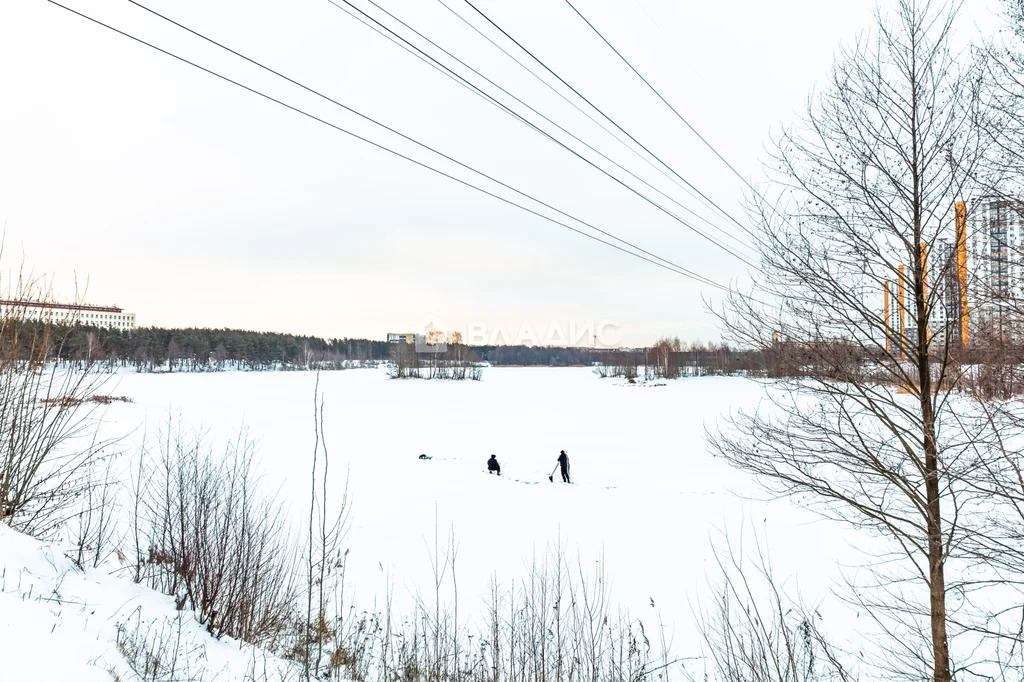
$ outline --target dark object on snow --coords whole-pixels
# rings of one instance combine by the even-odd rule
[[[560,468],[563,482],[570,483],[569,468],[569,464],[568,457],[565,451],[561,450],[557,460]]]
[[[488,472],[495,473],[500,476],[500,465],[497,460],[495,455],[493,453],[487,461]]]
[[[418,459],[423,460],[429,460],[432,458],[431,457],[425,454],[420,454],[418,458]]]

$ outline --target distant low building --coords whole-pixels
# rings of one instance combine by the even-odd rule
[[[99,306],[80,304],[64,304],[34,301],[0,300],[0,312],[4,315],[15,315],[26,321],[37,321],[69,326],[80,325],[125,331],[135,330],[136,324],[136,315],[115,306]]]
[[[410,344],[418,355],[424,353],[431,354],[444,353],[448,348],[443,334],[438,335],[435,331],[427,334],[405,333],[387,333],[387,342],[390,344]]]

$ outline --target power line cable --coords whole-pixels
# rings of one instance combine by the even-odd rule
[[[632,64],[573,4],[570,0],[565,0],[566,3],[582,20],[619,58],[672,112],[709,150],[713,152],[718,159],[751,190],[758,194],[760,198],[764,199],[751,184],[747,179],[743,177],[729,161],[657,90]],[[749,229],[745,228],[746,233],[750,234]]]
[[[639,151],[625,139],[595,117],[557,88],[512,54],[477,26],[442,0],[437,0],[445,9],[529,74],[540,83],[621,144],[635,156],[682,190],[697,201],[702,201],[696,193],[649,158]],[[741,246],[747,246],[744,242],[740,241],[733,235],[723,230],[702,215],[691,210],[686,209],[698,219],[732,239],[737,241]]]
[[[605,240],[571,226],[509,199],[420,161],[360,135],[222,74],[79,11],[53,0],[47,0],[51,4],[199,70],[292,111],[411,163],[525,211],[583,236],[672,272],[722,290],[728,292],[733,290],[725,286],[680,266],[668,265]]]
[[[471,93],[515,118],[524,124],[551,139],[550,135],[495,98],[425,53],[406,39],[402,38],[379,22],[369,19],[345,6],[332,2],[335,7],[455,83],[465,88]],[[630,151],[694,198],[698,198],[689,188],[670,176],[661,168],[616,136],[598,121],[510,54],[463,17],[449,7],[445,7],[496,47],[585,116],[598,125],[626,147]],[[654,189],[699,220],[736,242],[742,248],[750,249],[749,246],[693,210],[654,188]],[[645,184],[649,184],[639,178]]]
[[[132,4],[167,22],[228,52],[329,102],[377,126],[486,179],[495,183],[525,198],[535,202],[563,216],[620,242],[647,255],[662,261],[676,268],[686,270],[683,266],[674,263],[581,219],[491,176],[401,132],[396,129],[368,116],[321,92],[293,79],[286,75],[248,56],[134,0],[127,0]]]
[[[355,5],[349,0],[340,1],[361,14],[438,65],[452,74],[468,87],[478,91],[491,102],[543,136],[558,145],[706,240],[756,270],[758,265],[717,240],[586,157],[529,120],[419,47]],[[697,214],[590,145],[466,63],[373,1],[367,0],[370,4],[475,74],[482,79],[595,153],[690,213]],[[334,7],[344,9],[334,0],[326,0]]]
[[[613,119],[559,75],[542,60],[535,55],[469,0],[462,0],[477,13],[518,47],[579,97],[631,140],[697,193],[711,206],[729,220],[744,230],[743,225],[735,218],[697,188],[646,146],[640,142]]]

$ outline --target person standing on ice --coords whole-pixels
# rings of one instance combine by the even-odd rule
[[[496,474],[500,476],[500,465],[497,460],[495,455],[493,453],[487,461],[488,472],[492,474]]]
[[[568,457],[565,451],[561,450],[557,460],[560,468],[563,482],[567,483],[571,483],[569,473],[569,462]]]

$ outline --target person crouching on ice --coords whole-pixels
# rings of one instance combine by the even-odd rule
[[[487,462],[488,471],[492,474],[496,474],[500,476],[500,465],[497,460],[495,455],[492,454]]]

